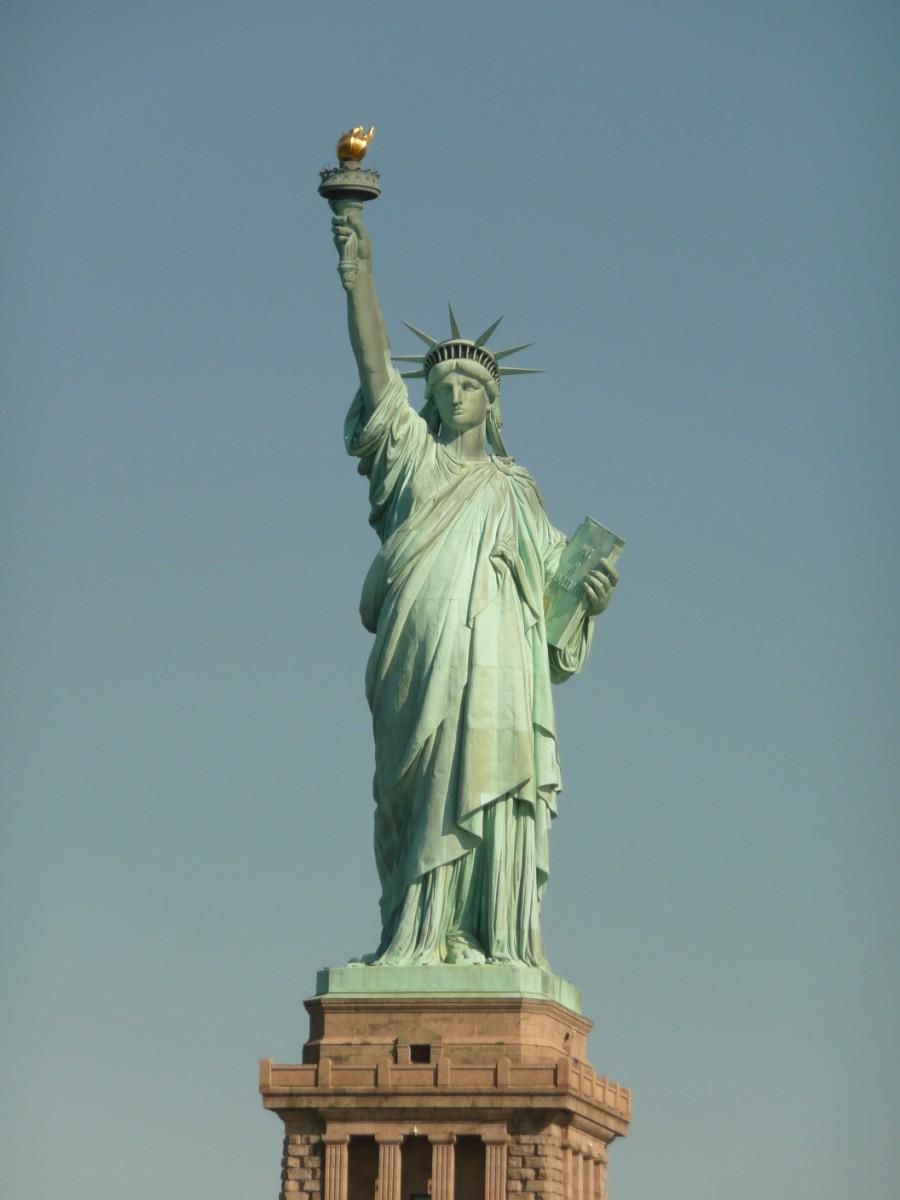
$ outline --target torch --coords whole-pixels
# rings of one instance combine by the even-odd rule
[[[334,215],[343,215],[349,211],[361,211],[363,203],[380,196],[379,174],[377,170],[362,168],[360,164],[375,133],[374,125],[366,132],[361,124],[342,134],[337,143],[336,152],[339,165],[324,168],[320,172],[321,181],[317,190],[328,202]],[[358,274],[358,262],[353,238],[341,247],[338,271],[345,290],[350,290]]]

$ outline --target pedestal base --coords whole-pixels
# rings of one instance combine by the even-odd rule
[[[596,1074],[586,1060],[589,1020],[542,992],[526,995],[497,990],[440,992],[411,986],[423,973],[436,984],[431,968],[409,972],[396,990],[372,992],[370,983],[383,968],[344,968],[319,974],[319,993],[306,1002],[311,1027],[300,1064],[260,1063],[260,1089],[265,1107],[278,1113],[285,1125],[281,1200],[425,1200],[525,1200],[605,1200],[607,1145],[627,1132],[631,1114],[631,1091]],[[503,968],[434,968],[438,971],[507,970]]]
[[[581,996],[576,986],[549,970],[516,964],[452,965],[443,964],[430,966],[351,966],[325,968],[317,973],[316,996],[440,995],[451,997],[473,994],[485,995],[530,997],[551,1000],[577,1013],[581,1014]]]

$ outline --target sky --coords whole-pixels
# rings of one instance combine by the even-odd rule
[[[423,4],[10,1],[0,17],[0,133],[6,170],[0,201],[2,447],[2,986],[0,1154],[8,1199],[246,1200],[278,1194],[281,1129],[257,1097],[257,1058],[297,1062],[316,971],[377,944],[377,885],[371,850],[371,737],[362,679],[370,639],[357,618],[359,587],[376,548],[363,483],[342,448],[342,418],[356,386],[327,208],[315,189],[340,131],[360,121],[378,126],[368,161],[382,172],[383,196],[367,208],[379,293],[396,353],[418,352],[401,319],[442,334],[449,300],[470,334],[505,314],[498,340],[537,343],[515,361],[545,373],[503,382],[505,443],[538,480],[554,525],[571,534],[587,513],[626,537],[620,584],[582,675],[555,691],[564,780],[542,921],[552,966],[582,990],[594,1068],[634,1089],[633,1132],[610,1149],[612,1200],[858,1200],[893,1195],[900,1164],[896,1134],[898,1051],[897,436],[896,5],[859,1]]]

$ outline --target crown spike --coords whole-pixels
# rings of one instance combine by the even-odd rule
[[[484,346],[490,337],[503,319],[502,314],[478,337],[475,340],[477,346]]]
[[[438,344],[438,340],[406,321],[401,321],[413,334],[430,347],[434,347]]]
[[[461,339],[463,335],[462,334],[451,304],[448,301],[448,307],[450,327],[451,337]]]
[[[499,373],[501,376],[533,374],[538,373],[543,373],[542,369],[521,368],[511,367],[499,367]]]
[[[423,363],[425,359],[425,355],[411,355],[407,356],[401,355],[391,355],[392,360],[398,362],[404,362]]]
[[[401,378],[407,379],[418,378],[426,378],[426,374],[424,370],[417,370],[419,371],[400,372]]]
[[[500,350],[492,351],[494,358],[498,361],[521,351],[535,344],[531,342]]]

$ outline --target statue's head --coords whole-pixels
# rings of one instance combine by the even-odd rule
[[[499,399],[500,376],[512,374],[519,375],[536,373],[533,369],[501,367],[499,361],[525,348],[529,343],[496,351],[488,350],[486,343],[500,322],[500,317],[476,339],[464,338],[451,306],[449,310],[451,337],[442,341],[404,321],[406,326],[430,348],[425,355],[393,356],[396,361],[420,363],[419,369],[403,373],[405,378],[426,378],[426,404],[422,413],[435,435],[443,424],[453,424],[452,400],[448,399],[444,409],[446,420],[442,418],[437,401],[440,387],[455,373],[462,379],[473,380],[481,390],[487,440],[499,455],[507,454],[500,433],[502,426]],[[468,390],[474,399],[474,389],[460,382],[458,389],[461,395]]]
[[[484,398],[485,406],[497,403],[499,399],[499,384],[490,372],[477,362],[450,359],[439,363],[432,368],[427,376],[425,392],[425,400],[434,400],[437,404],[440,393],[447,390],[448,385],[458,380],[464,390],[476,389]]]
[[[506,454],[499,435],[502,424],[499,402],[499,385],[489,370],[474,361],[449,359],[436,364],[428,374],[425,393],[426,403],[423,414],[431,430],[436,436],[443,425],[459,431],[484,426],[488,441],[498,453]]]

